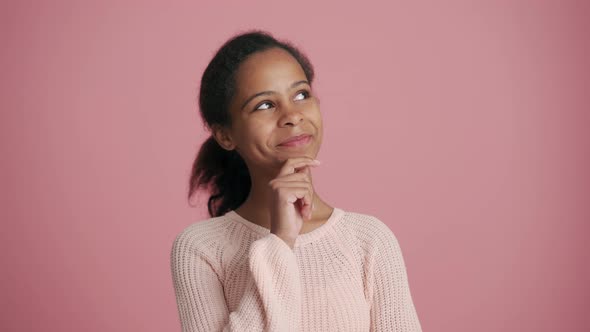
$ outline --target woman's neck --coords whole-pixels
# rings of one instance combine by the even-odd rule
[[[247,220],[264,227],[270,229],[271,224],[270,215],[269,197],[264,195],[258,197],[252,190],[245,202],[235,209],[235,212]],[[328,219],[333,210],[333,207],[329,205],[321,199],[321,198],[316,191],[313,200],[314,204],[312,212],[312,216],[311,220],[304,219],[304,223],[320,223]]]

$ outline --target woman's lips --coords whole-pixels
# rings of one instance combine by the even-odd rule
[[[302,136],[302,137],[292,141],[280,144],[277,146],[284,147],[297,147],[302,146],[308,144],[311,140],[312,135],[304,135],[306,136]]]

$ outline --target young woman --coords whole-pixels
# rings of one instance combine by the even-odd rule
[[[233,37],[218,50],[202,76],[199,100],[201,116],[212,135],[203,144],[194,163],[190,183],[189,198],[200,187],[210,190],[208,208],[211,218],[189,225],[176,236],[171,253],[171,268],[182,331],[422,331],[412,299],[402,252],[395,236],[383,222],[373,216],[343,210],[322,200],[312,184],[311,170],[321,164],[315,160],[322,142],[323,128],[319,100],[312,88],[314,69],[306,56],[287,41],[279,41],[264,31],[251,31]]]

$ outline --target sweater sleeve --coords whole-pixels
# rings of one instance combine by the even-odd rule
[[[218,274],[219,264],[202,250],[195,249],[193,244],[195,240],[182,233],[174,241],[171,254],[171,268],[178,310],[183,332],[216,331],[298,331],[300,326],[301,304],[301,289],[298,265],[293,251],[281,238],[271,233],[253,242],[249,250],[248,260],[249,272],[245,291],[236,310],[229,313],[222,285]]]
[[[368,259],[367,272],[368,279],[367,283],[369,290],[369,300],[371,307],[370,313],[371,321],[370,332],[377,332],[391,331],[396,332],[421,332],[421,326],[412,300],[405,263],[400,246],[395,236],[386,224],[379,221],[378,225],[379,234],[375,236],[374,247]]]

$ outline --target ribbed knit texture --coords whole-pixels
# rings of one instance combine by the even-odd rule
[[[405,264],[398,241],[389,227],[376,217],[336,208],[326,223],[308,233],[298,235],[293,250],[281,239],[266,228],[248,221],[232,210],[224,215],[190,224],[175,237],[171,252],[171,270],[182,331],[405,331],[421,331],[421,327],[411,296]]]

